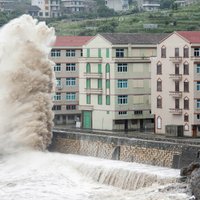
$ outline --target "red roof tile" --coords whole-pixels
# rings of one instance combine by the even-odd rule
[[[56,40],[53,46],[54,47],[79,47],[83,45],[87,42],[93,37],[91,36],[58,36],[57,35]]]
[[[200,43],[200,31],[177,31],[177,33],[183,37],[191,43]]]

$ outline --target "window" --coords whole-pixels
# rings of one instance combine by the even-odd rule
[[[110,87],[110,80],[107,79],[106,82],[106,89],[109,89]]]
[[[56,78],[56,86],[61,86],[61,78]]]
[[[184,100],[184,109],[189,109],[189,99],[186,97]]]
[[[102,89],[102,79],[98,79],[98,89]]]
[[[194,55],[195,57],[199,57],[200,55],[200,48],[194,48]]]
[[[86,66],[86,73],[90,73],[91,71],[90,63],[87,63]]]
[[[127,104],[128,102],[128,95],[119,95],[118,98],[118,104]]]
[[[110,105],[110,96],[108,95],[106,95],[106,105]]]
[[[106,66],[106,73],[110,73],[110,64],[107,63]]]
[[[197,108],[200,108],[200,99],[197,99]]]
[[[179,89],[179,81],[175,81],[175,91],[177,92],[181,91]]]
[[[189,83],[186,79],[186,81],[184,81],[184,92],[189,92]]]
[[[76,93],[74,92],[67,92],[66,95],[66,100],[70,100],[68,101],[72,100],[75,100],[76,98]]]
[[[90,57],[90,49],[88,47],[87,52],[87,57]]]
[[[61,70],[61,64],[56,63],[56,65],[54,67],[54,71],[56,72],[60,72]]]
[[[109,48],[106,48],[106,58],[109,58],[110,56]]]
[[[76,105],[66,105],[66,110],[76,110]]]
[[[126,79],[119,79],[117,83],[118,88],[127,88],[128,86],[128,80]]]
[[[120,72],[127,72],[128,66],[127,68],[127,64],[123,63],[122,63],[118,64],[118,66],[117,71]]]
[[[91,104],[91,95],[86,95],[86,104]]]
[[[61,51],[57,49],[52,49],[51,52],[51,57],[60,57],[61,55]]]
[[[134,110],[134,115],[142,115],[143,113],[143,111],[141,110],[136,110],[135,112]]]
[[[184,122],[189,122],[189,115],[186,113],[184,116]]]
[[[116,56],[117,58],[121,58],[124,57],[124,49],[116,49]]]
[[[184,63],[183,68],[183,74],[185,75],[189,75],[189,64],[188,63]]]
[[[66,71],[76,71],[76,64],[74,63],[67,63],[66,66]]]
[[[162,82],[159,78],[159,80],[157,80],[157,91],[162,91]]]
[[[162,73],[162,64],[161,63],[157,63],[157,75],[161,75]]]
[[[61,100],[61,93],[56,92],[54,96],[53,100],[57,101]]]
[[[164,45],[161,49],[161,58],[166,58],[166,47]]]
[[[197,85],[197,91],[199,91],[200,89],[200,82],[198,80]]]
[[[98,105],[102,105],[102,95],[98,95]]]
[[[175,109],[179,109],[180,108],[179,105],[180,107],[180,103],[179,99],[175,99]]]
[[[98,64],[98,73],[101,74],[102,74],[102,64]]]
[[[76,78],[66,78],[66,86],[75,86],[76,84]]]
[[[189,49],[186,45],[186,47],[184,47],[183,52],[183,57],[185,58],[189,58]]]
[[[120,111],[119,110],[118,115],[127,115],[127,111]]]
[[[157,97],[157,108],[162,108],[162,99],[159,95],[159,97]]]
[[[197,73],[200,73],[200,64],[197,64]]]
[[[101,53],[101,49],[99,47],[98,52],[98,57],[101,58],[102,57]]]
[[[157,118],[157,129],[161,129],[162,127],[162,119],[159,115]]]
[[[200,114],[197,114],[197,118],[199,121],[200,117]]]
[[[175,64],[175,74],[178,75],[179,75],[179,64]]]
[[[57,110],[61,110],[61,105],[54,105],[52,109],[52,110],[56,111]]]
[[[90,89],[91,87],[91,79],[86,79],[86,89]]]
[[[81,58],[83,55],[83,50],[81,49],[80,54]]]
[[[66,57],[75,57],[75,50],[71,49],[67,50],[66,51]]]
[[[179,57],[179,48],[175,48],[175,57]]]

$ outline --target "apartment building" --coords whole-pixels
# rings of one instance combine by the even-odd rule
[[[151,113],[151,104],[150,100],[151,90],[151,85],[150,56],[156,56],[156,44],[167,35],[163,34],[119,34],[113,33],[111,34],[99,34],[93,38],[83,46],[83,56],[79,61],[80,68],[79,69],[79,108],[82,113],[82,127],[87,128],[107,130],[128,130],[130,129],[145,130],[152,127],[153,123],[153,116]]]
[[[62,0],[62,2],[63,12],[67,14],[72,13],[78,12],[82,12],[85,11],[85,10],[87,6],[87,0]]]
[[[196,137],[200,135],[200,32],[178,31],[171,34],[159,43],[157,49],[157,57],[152,59],[152,81],[151,85],[152,89],[152,113],[155,114],[155,132],[162,134],[166,133],[168,134],[172,133],[178,136],[180,135]]]
[[[0,11],[7,12],[12,12],[14,10],[14,6],[16,2],[13,0],[0,0]]]
[[[80,112],[78,107],[79,105],[79,65],[78,60],[82,55],[82,46],[92,37],[88,36],[58,36],[54,45],[51,51],[50,59],[55,62],[54,70],[56,77],[56,86],[55,93],[53,101],[54,105],[53,108],[55,115],[55,124],[68,124],[76,122],[74,121],[79,121],[81,112]]]
[[[44,18],[57,17],[61,16],[61,1],[59,0],[32,0],[32,4],[31,2],[32,7],[30,8],[28,12],[31,14],[35,14],[33,15],[37,17]],[[38,13],[36,7],[38,7],[40,9]],[[35,15],[37,14],[38,16]]]
[[[105,4],[108,8],[113,9],[116,11],[125,11],[129,9],[129,1],[127,0],[105,0]]]

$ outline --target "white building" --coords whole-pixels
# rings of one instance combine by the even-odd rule
[[[116,11],[125,11],[129,9],[129,1],[127,0],[105,0],[105,4],[108,8],[113,9]]]

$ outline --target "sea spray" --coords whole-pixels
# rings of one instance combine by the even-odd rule
[[[25,148],[41,150],[45,150],[47,146],[51,143],[52,132],[51,131],[53,125],[52,120],[53,119],[51,94],[52,94],[54,87],[54,82],[53,63],[47,58],[51,49],[50,47],[55,40],[55,33],[53,28],[49,28],[44,22],[39,22],[28,15],[24,15],[11,21],[0,29],[0,141],[0,153],[10,153],[14,151],[18,151]]]

